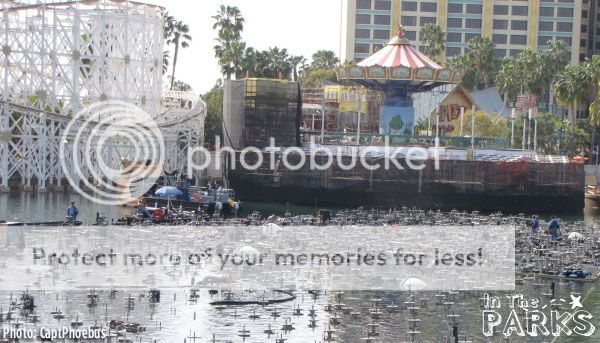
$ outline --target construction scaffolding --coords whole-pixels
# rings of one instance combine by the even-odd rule
[[[271,79],[247,79],[238,81],[226,80],[224,87],[224,115],[223,126],[225,145],[238,149],[250,147],[264,148],[270,145],[270,139],[275,139],[275,146],[297,146],[299,142],[299,123],[301,107],[301,99],[298,83]]]

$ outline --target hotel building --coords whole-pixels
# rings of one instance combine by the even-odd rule
[[[515,56],[527,47],[541,49],[546,48],[550,40],[562,40],[569,46],[571,53],[571,62],[576,63],[600,50],[600,0],[410,0],[342,0],[342,27],[341,60],[361,60],[381,48],[396,32],[396,27],[400,24],[405,28],[407,37],[418,49],[422,44],[419,35],[420,28],[427,24],[437,24],[447,33],[445,54],[446,58],[465,53],[469,40],[481,36],[489,37],[496,44],[496,55],[500,57]]]

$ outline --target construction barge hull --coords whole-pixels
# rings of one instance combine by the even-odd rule
[[[435,161],[429,159],[422,170],[392,168],[369,171],[359,163],[352,170],[343,170],[335,166],[323,171],[309,169],[289,170],[278,162],[274,168],[269,168],[269,163],[265,162],[255,171],[232,169],[228,170],[228,179],[242,200],[293,204],[319,207],[354,208],[361,206],[382,208],[407,207],[425,209],[455,210],[515,213],[571,213],[582,211],[584,207],[584,165],[567,163],[504,162],[473,160],[440,160],[437,169]]]

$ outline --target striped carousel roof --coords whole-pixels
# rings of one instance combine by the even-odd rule
[[[421,68],[425,67],[435,69],[444,69],[442,67],[420,52],[406,39],[404,30],[400,27],[399,30],[398,35],[391,40],[386,46],[371,56],[358,63],[358,66],[365,67],[377,66],[388,67],[397,67],[402,66],[412,68]]]

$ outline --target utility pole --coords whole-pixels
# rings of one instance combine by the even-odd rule
[[[531,126],[532,114],[532,110],[531,107],[528,111],[528,120],[527,124],[528,128],[527,149],[530,150],[531,148]]]
[[[463,133],[464,119],[464,112],[465,108],[463,107],[461,107],[460,110],[460,136],[463,137]]]
[[[475,122],[476,110],[476,106],[474,103],[472,106],[472,117],[471,140],[471,149],[474,157],[475,153],[474,151],[475,143]]]
[[[526,138],[526,132],[527,126],[526,124],[527,118],[524,114],[523,117],[523,127],[522,144],[522,150],[525,150]]]
[[[435,148],[439,148],[439,128],[440,112],[440,108],[439,103],[436,107],[436,129],[435,144]]]
[[[361,120],[362,102],[362,94],[359,94],[358,101],[358,113],[357,132],[357,145],[360,145],[360,128]]]
[[[323,93],[321,115],[321,144],[324,144],[324,137],[325,119],[325,113],[326,103],[325,96],[326,96],[325,92],[325,88],[323,86]],[[314,122],[313,125],[314,127]]]
[[[537,119],[534,119],[534,151],[537,152]]]
[[[514,147],[514,122],[516,113],[516,109],[514,107],[511,112],[511,139],[510,146],[512,150]]]

